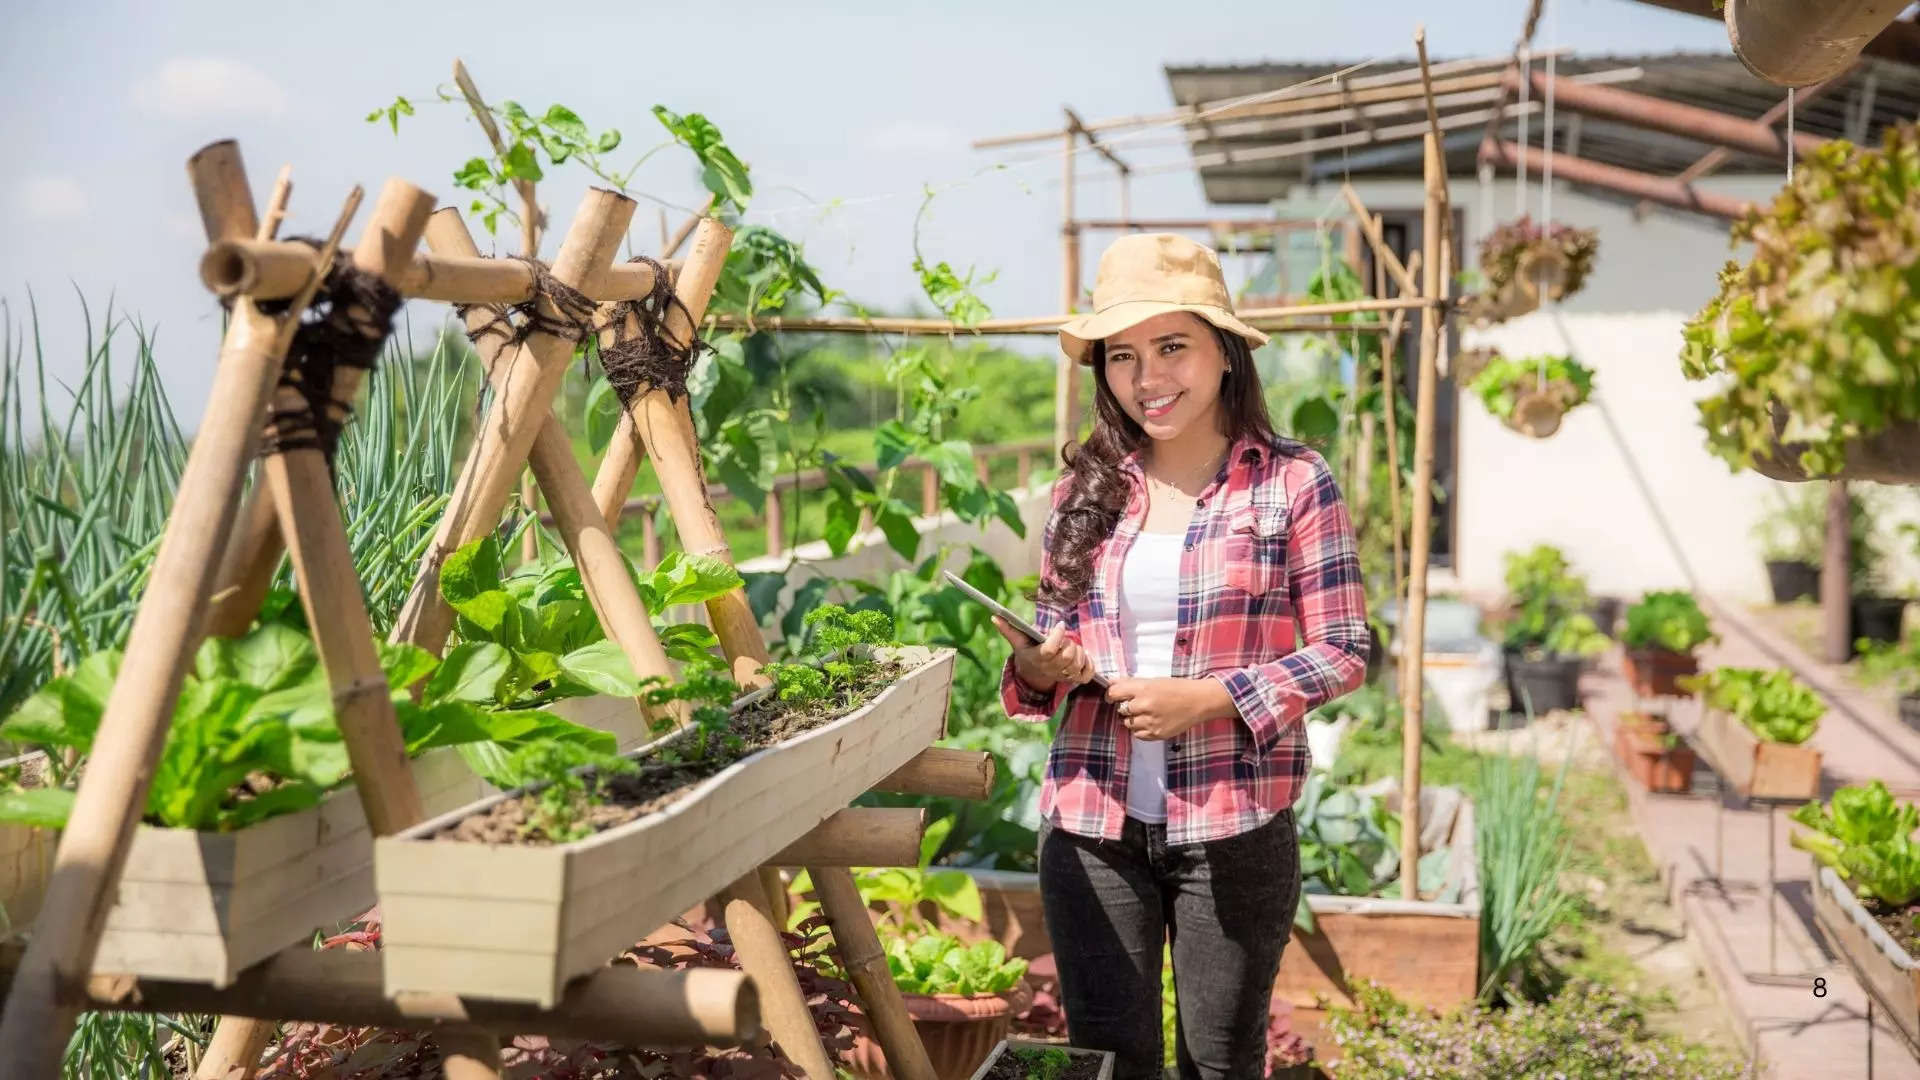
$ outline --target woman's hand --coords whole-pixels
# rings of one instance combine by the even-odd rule
[[[1176,678],[1125,678],[1113,681],[1107,693],[1107,701],[1118,703],[1121,721],[1132,734],[1144,740],[1157,741],[1175,738],[1201,722],[1235,712],[1231,697],[1217,680]]]
[[[1013,647],[1013,659],[1017,676],[1030,687],[1038,691],[1051,691],[1059,681],[1079,685],[1091,680],[1095,672],[1089,655],[1079,643],[1066,638],[1063,624],[1057,623],[1050,628],[1046,640],[1037,644],[1020,631],[1015,629],[998,616],[993,616],[993,623]]]

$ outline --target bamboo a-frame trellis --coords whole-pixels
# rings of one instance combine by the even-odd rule
[[[350,559],[322,431],[345,420],[360,374],[344,366],[312,411],[281,369],[312,295],[330,276],[358,191],[323,249],[290,250],[272,239],[290,187],[282,180],[263,228],[235,145],[209,145],[188,166],[212,248],[202,266],[229,273],[232,317],[207,412],[192,449],[117,680],[55,860],[44,909],[25,954],[0,958],[13,972],[0,1032],[0,1078],[52,1076],[80,1008],[194,1009],[226,1014],[199,1075],[250,1076],[276,1018],[433,1026],[450,1076],[498,1076],[498,1034],[522,1032],[616,1039],[635,1045],[722,1045],[756,1037],[762,1016],[783,1051],[811,1076],[833,1075],[773,920],[762,873],[738,881],[721,897],[744,974],[604,970],[574,983],[554,1009],[496,1006],[461,999],[386,1003],[363,958],[319,956],[295,945],[225,988],[92,975],[92,966],[182,680],[203,635],[242,633],[253,619],[283,550],[290,555],[369,824],[380,835],[417,823],[423,813]],[[550,270],[480,260],[460,215],[398,179],[384,189],[350,264],[360,281],[383,283],[392,306],[372,313],[335,298],[334,313],[378,350],[393,308],[409,290],[467,303],[533,302],[536,317],[510,339],[482,337],[480,355],[496,391],[392,638],[437,653],[453,621],[435,586],[440,565],[457,547],[491,533],[529,461],[601,623],[641,676],[673,674],[612,534],[643,455],[652,459],[687,550],[733,561],[707,495],[687,399],[652,387],[634,395],[593,488],[580,471],[551,404],[576,343],[587,334],[619,335],[610,302],[648,293],[665,266],[610,266],[635,207],[624,195],[597,189],[587,193]],[[931,1080],[931,1067],[912,1029],[847,866],[889,861],[917,848],[919,817],[903,845],[898,820],[848,841],[844,822],[789,850],[820,862],[811,868],[839,948],[878,1038],[900,1076]],[[703,219],[674,284],[678,305],[663,332],[674,347],[688,347],[732,241],[726,226]],[[984,797],[992,780],[986,755],[931,749],[877,785],[882,790]],[[758,681],[767,650],[742,589],[709,603],[709,616],[740,681]],[[245,474],[266,427],[272,433],[254,497],[239,507]],[[290,300],[276,315],[259,304],[269,294]],[[434,254],[415,256],[424,233]]]

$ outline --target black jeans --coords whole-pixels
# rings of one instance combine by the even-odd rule
[[[1045,918],[1053,942],[1071,1040],[1074,1046],[1116,1052],[1115,1080],[1148,1080],[1162,1076],[1163,1048],[1161,997],[1163,943],[1170,940],[1178,1013],[1176,1053],[1181,1080],[1257,1080],[1265,1076],[1265,1048],[1271,990],[1300,895],[1298,843],[1291,810],[1260,827],[1212,844],[1168,845],[1165,827],[1127,819],[1121,839],[1113,843],[1043,827],[1038,865]]]

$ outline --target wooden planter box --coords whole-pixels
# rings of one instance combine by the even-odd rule
[[[1700,748],[1724,781],[1743,796],[1785,799],[1811,799],[1818,798],[1821,768],[1821,752],[1808,746],[1762,741],[1741,722],[1723,709],[1705,708],[1696,735]]]
[[[1842,955],[1857,977],[1879,1001],[1910,1043],[1920,1042],[1920,964],[1895,942],[1862,906],[1849,886],[1829,867],[1820,866],[1813,887],[1813,905],[1816,918],[1833,950]]]
[[[987,1058],[973,1074],[972,1080],[984,1080],[1001,1056],[1011,1050],[1062,1051],[1077,1057],[1097,1057],[1100,1061],[1100,1069],[1095,1080],[1112,1080],[1114,1068],[1114,1055],[1110,1052],[1086,1050],[1043,1042],[1014,1038],[1009,1038],[996,1045]]]
[[[753,870],[926,748],[944,732],[955,653],[909,646],[895,653],[913,669],[862,708],[811,732],[738,761],[659,812],[574,843],[543,847],[478,844],[428,837],[520,791],[493,796],[374,843],[375,872],[383,918],[383,967],[386,992],[447,992],[551,1006],[568,980],[594,970],[646,934]]]
[[[1695,760],[1694,751],[1682,742],[1670,747],[1662,746],[1662,735],[1643,729],[1636,730],[1622,726],[1616,730],[1616,752],[1632,778],[1651,793],[1685,793],[1690,791]]]
[[[1471,802],[1463,799],[1446,836],[1453,853],[1449,874],[1462,876],[1462,903],[1307,894],[1301,898],[1314,915],[1318,933],[1304,934],[1296,926],[1283,953],[1273,996],[1293,1006],[1294,1027],[1312,1046],[1320,1062],[1338,1058],[1338,1048],[1324,1027],[1326,1012],[1322,1001],[1351,1008],[1356,1005],[1347,980],[1360,977],[1378,983],[1408,1003],[1444,1011],[1471,1001],[1478,993],[1480,905],[1474,819]],[[1423,814],[1431,812],[1423,791]]]

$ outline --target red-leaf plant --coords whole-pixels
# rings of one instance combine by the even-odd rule
[[[519,1080],[652,1080],[663,1077],[691,1077],[712,1080],[792,1080],[803,1075],[772,1046],[727,1049],[655,1050],[521,1035],[501,1050],[505,1074]],[[260,1075],[263,1080],[441,1080],[440,1052],[431,1031],[404,1032],[298,1022],[286,1026],[275,1055]],[[823,919],[813,918],[783,936],[817,1030],[829,1053],[841,1060],[853,1044],[850,988],[843,982],[822,975],[815,963],[830,946]],[[739,969],[725,929],[675,921],[688,935],[676,941],[638,943],[615,961],[668,970],[698,967]],[[381,927],[377,909],[358,919],[348,931],[324,940],[321,948],[377,949]]]

